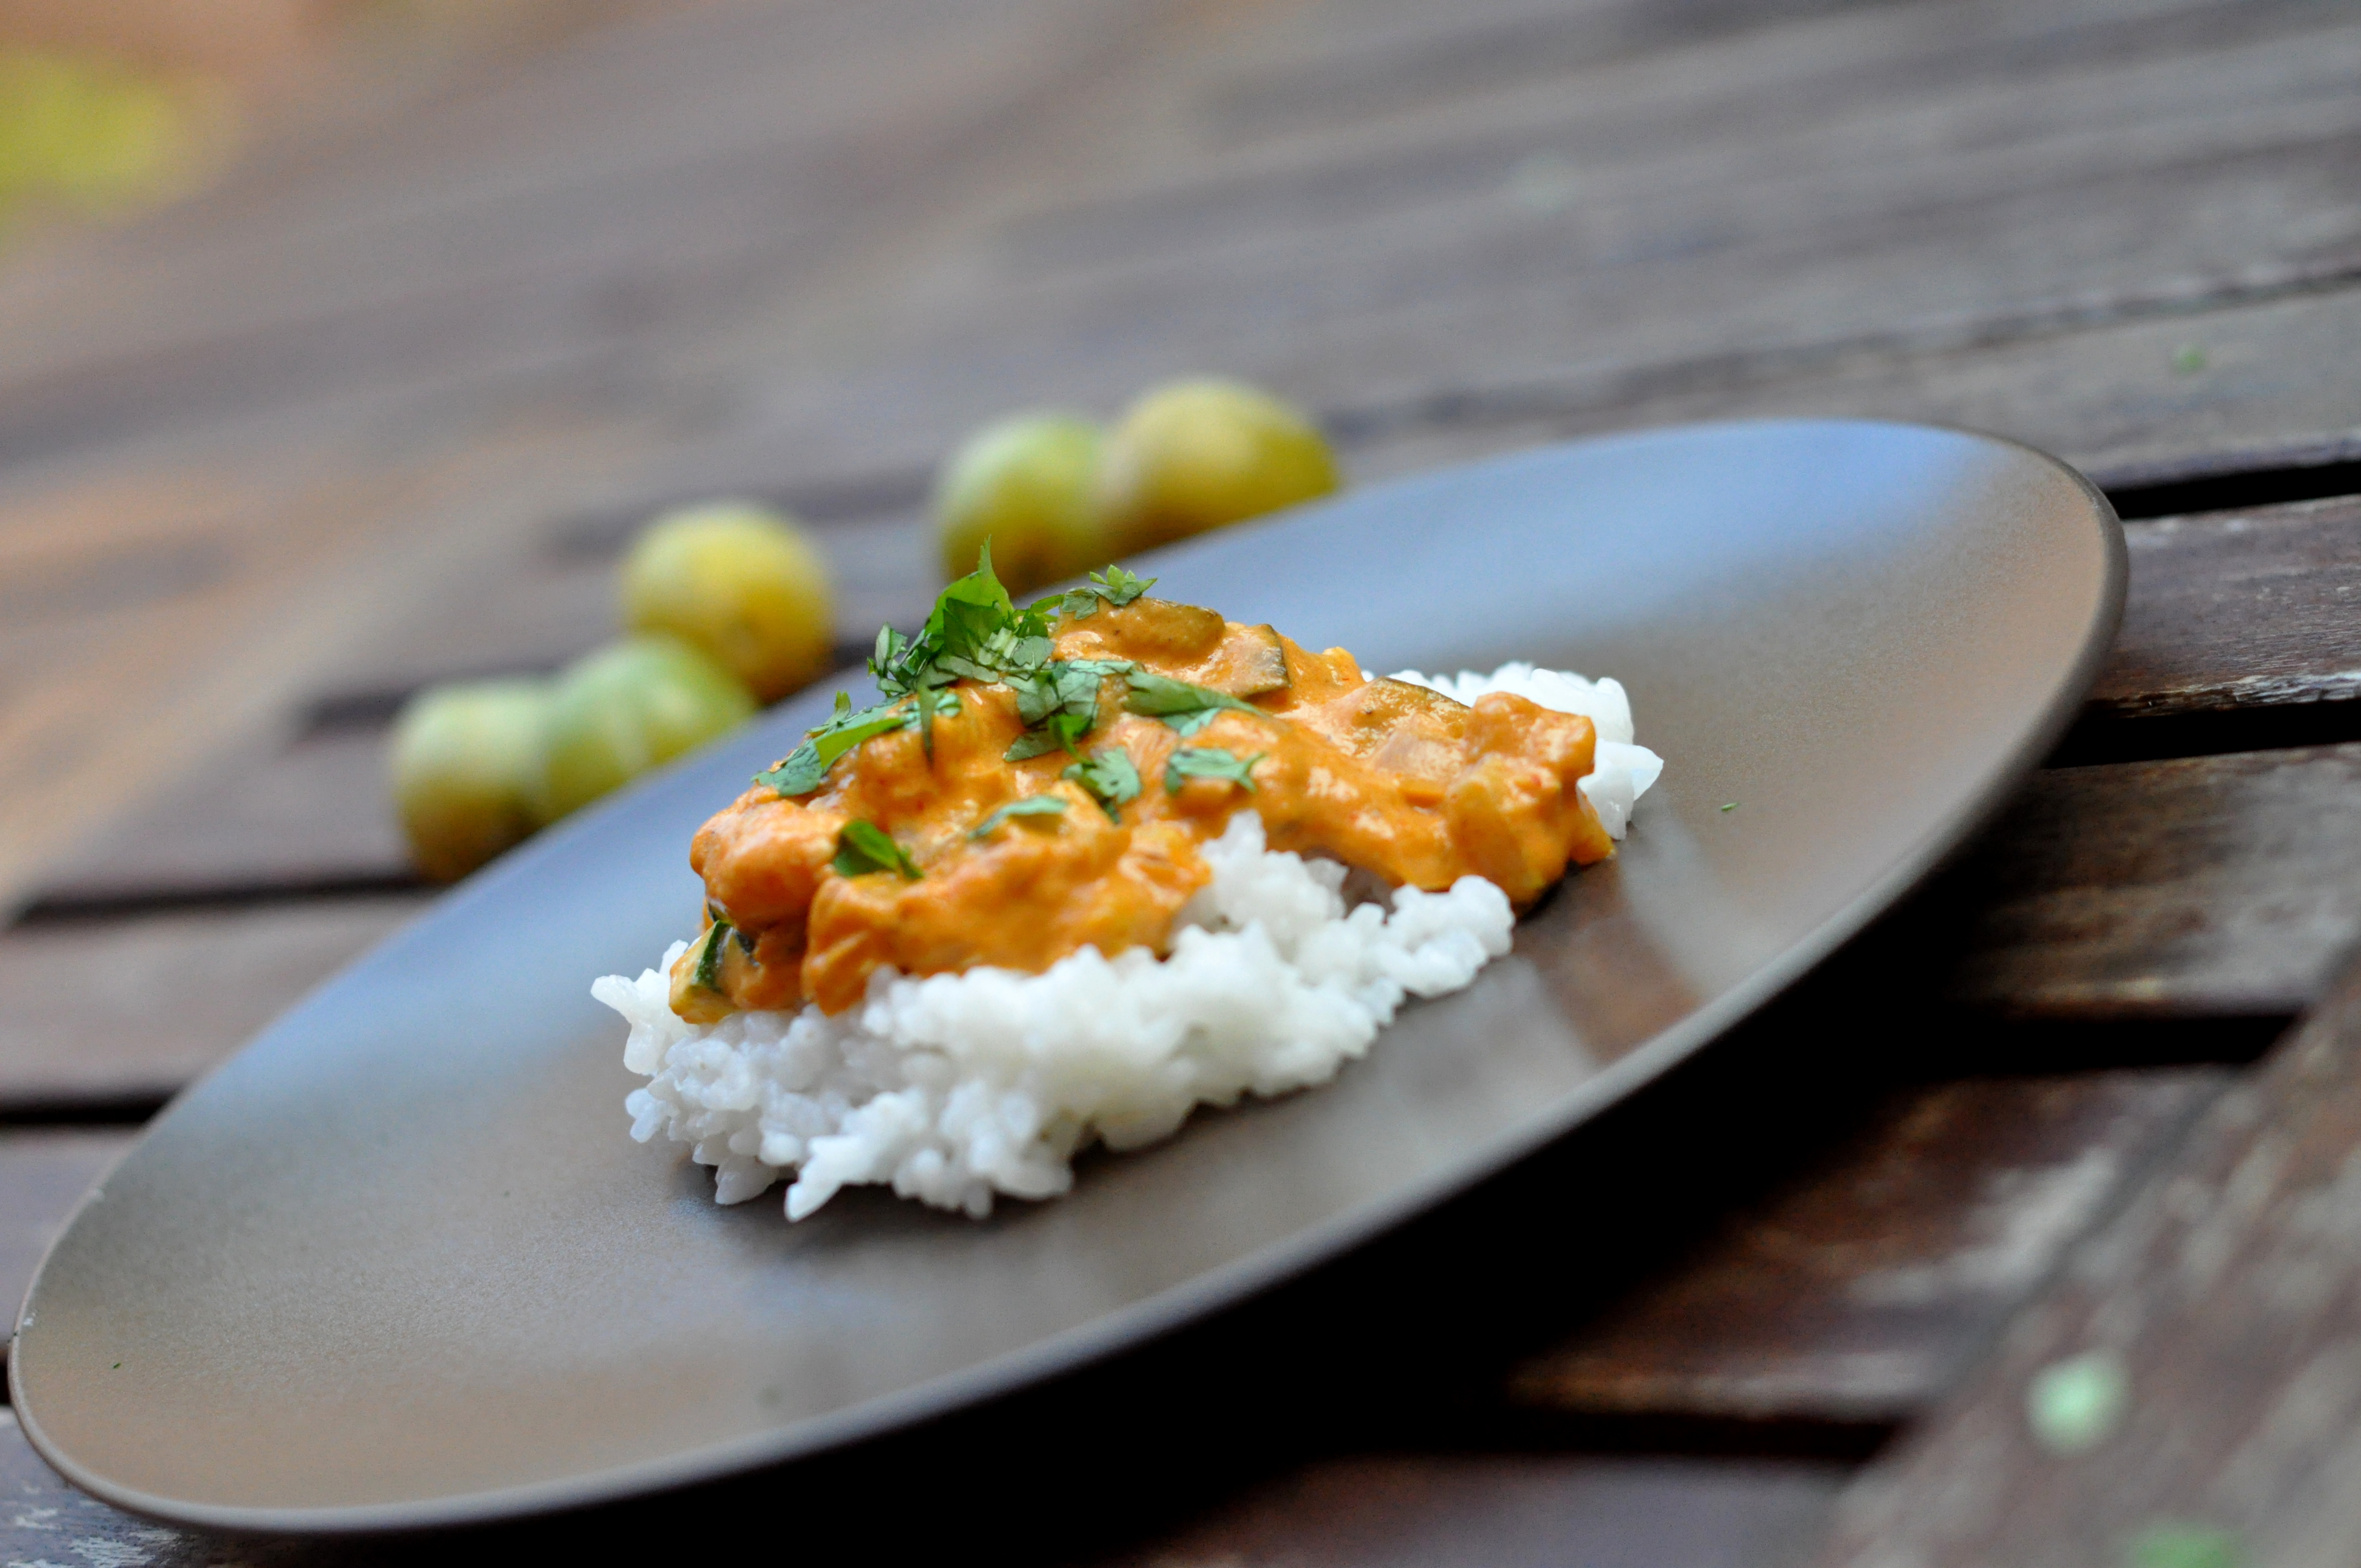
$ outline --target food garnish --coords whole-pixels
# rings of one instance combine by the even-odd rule
[[[1062,814],[1068,807],[1068,801],[1055,795],[1039,795],[1005,803],[990,813],[968,836],[972,839],[984,839],[1010,818]]]
[[[1225,708],[1265,717],[1267,711],[1229,694],[1136,669],[1126,674],[1127,694],[1124,705],[1129,712],[1156,717],[1182,737],[1192,736]]]
[[[1120,565],[1110,565],[1101,572],[1092,572],[1083,585],[1066,593],[1055,601],[1043,601],[1032,607],[1037,609],[1054,602],[1060,613],[1071,620],[1083,620],[1092,614],[1101,602],[1118,609],[1139,598],[1158,579],[1143,579]]]
[[[840,832],[832,865],[839,876],[852,877],[881,872],[895,872],[909,882],[920,880],[923,872],[906,850],[884,829],[866,820],[855,819],[845,824]]]
[[[1176,750],[1166,762],[1165,783],[1167,794],[1177,794],[1188,779],[1225,780],[1251,792],[1255,789],[1250,770],[1267,755],[1261,751],[1242,759],[1227,750],[1217,748],[1184,748]]]
[[[1120,821],[1120,806],[1139,795],[1141,785],[1139,774],[1128,753],[1119,747],[1108,747],[1093,752],[1090,758],[1068,765],[1060,777],[1076,784],[1100,804],[1111,819]]]
[[[714,992],[720,989],[720,973],[725,941],[733,929],[731,923],[723,918],[716,918],[709,927],[699,951],[693,975],[694,983],[702,990]]]

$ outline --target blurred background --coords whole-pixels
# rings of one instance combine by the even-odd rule
[[[2348,13],[2325,0],[768,0],[0,1],[0,566],[7,574],[0,731],[0,890],[17,906],[291,887],[390,887],[411,875],[383,784],[385,731],[409,695],[445,678],[555,671],[617,633],[615,572],[639,526],[667,506],[735,495],[793,515],[834,576],[831,641],[848,654],[885,620],[909,624],[939,578],[929,490],[958,444],[994,418],[1041,406],[1113,422],[1146,388],[1207,372],[1263,387],[1319,426],[1352,483],[1571,433],[1717,414],[1865,412],[1961,422],[2031,439],[2120,484],[2347,439],[2360,78]],[[192,776],[164,804],[146,787],[159,768]]]
[[[2026,439],[2157,512],[2339,490],[2329,479],[2207,495],[2244,475],[2347,475],[2361,457],[2361,12],[2341,0],[0,0],[0,1115],[134,1124],[304,990],[423,908],[430,894],[392,800],[388,752],[408,705],[445,682],[556,676],[633,623],[618,585],[651,518],[695,502],[742,498],[808,544],[830,587],[818,665],[844,668],[883,624],[914,625],[944,579],[939,476],[978,430],[1044,408],[1113,431],[1147,389],[1204,374],[1250,383],[1304,422],[1348,486],[1570,435],[1696,418],[1847,414],[1955,422]],[[1812,1420],[1862,1409],[1835,1376],[1794,1383]]]

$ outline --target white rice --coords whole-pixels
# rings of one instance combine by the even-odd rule
[[[1170,1135],[1198,1103],[1227,1105],[1247,1091],[1268,1097],[1324,1081],[1365,1051],[1409,995],[1434,997],[1466,987],[1488,960],[1509,951],[1514,914],[1498,886],[1470,875],[1440,894],[1403,887],[1385,905],[1345,905],[1343,866],[1267,850],[1260,818],[1242,810],[1203,851],[1213,879],[1182,911],[1170,957],[1133,948],[1111,959],[1085,948],[1038,975],[991,968],[919,978],[878,970],[862,1004],[831,1018],[819,1011],[738,1013],[711,1026],[691,1025],[670,1010],[668,969],[687,946],[676,942],[657,969],[596,981],[591,992],[630,1024],[624,1065],[651,1080],[627,1099],[635,1140],[689,1143],[693,1160],[716,1168],[719,1202],[750,1201],[788,1173],[787,1217],[805,1218],[848,1184],[890,1183],[897,1194],[983,1217],[999,1194],[1042,1200],[1071,1187],[1071,1157],[1093,1140],[1125,1150]],[[1491,677],[1418,681],[1457,695],[1467,682],[1523,693],[1554,708],[1574,699],[1615,705],[1631,763],[1612,831],[1663,765],[1630,742],[1630,710],[1620,685],[1511,664]],[[1534,692],[1547,682],[1575,683],[1550,701]]]

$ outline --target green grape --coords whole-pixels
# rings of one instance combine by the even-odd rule
[[[434,881],[455,881],[530,835],[537,825],[533,802],[542,772],[544,729],[551,699],[548,685],[538,681],[491,681],[432,687],[411,699],[397,720],[390,751],[390,784],[396,810],[413,859],[422,872]]]
[[[1220,379],[1195,379],[1156,388],[1136,402],[1108,438],[1097,491],[1115,554],[1130,554],[1332,493],[1340,484],[1334,455],[1320,431],[1297,410],[1253,388]]]
[[[772,701],[812,681],[829,667],[834,639],[831,585],[824,557],[792,520],[752,502],[721,501],[677,510],[657,518],[640,534],[622,567],[620,588],[625,626],[631,631],[667,633],[697,647],[730,670],[763,702]]]
[[[995,572],[1011,592],[1021,594],[1105,564],[1107,556],[1093,495],[1102,440],[1098,426],[1078,416],[1032,412],[1001,421],[972,435],[942,467],[934,498],[937,540],[946,581],[972,572],[983,543],[990,539]]]
[[[673,637],[643,634],[609,646],[577,662],[561,676],[551,702],[544,764],[535,799],[536,814],[543,824],[555,821],[637,776],[734,728],[755,711],[754,697],[736,676],[696,648]]]

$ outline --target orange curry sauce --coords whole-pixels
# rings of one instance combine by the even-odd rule
[[[1367,680],[1343,648],[1314,655],[1267,627],[1228,623],[1213,611],[1147,598],[1059,624],[1056,658],[1115,660],[1245,699],[1254,711],[1224,710],[1185,740],[1162,719],[1126,710],[1124,676],[1101,681],[1095,721],[1078,747],[1087,756],[1120,747],[1138,774],[1137,796],[1109,808],[1063,774],[1076,760],[1064,750],[1011,763],[1003,755],[1025,730],[1008,685],[960,679],[956,711],[934,718],[930,758],[915,726],[873,737],[836,760],[817,791],[793,800],[759,783],[702,827],[690,855],[716,914],[735,928],[697,978],[705,943],[694,944],[673,969],[675,1010],[706,1023],[738,1008],[786,1009],[812,1000],[831,1014],[858,1003],[880,967],[918,976],[990,964],[1036,973],[1088,944],[1108,956],[1134,946],[1166,950],[1177,912],[1212,876],[1199,849],[1244,807],[1260,815],[1270,849],[1330,858],[1392,883],[1439,891],[1469,872],[1495,882],[1521,908],[1576,865],[1609,857],[1613,845],[1576,783],[1593,767],[1593,724],[1501,693],[1468,705],[1392,679]],[[890,833],[920,875],[887,869],[846,875],[835,869],[840,833],[858,818]],[[1166,765],[1178,748],[1218,749],[1251,764],[1251,788],[1224,777],[1191,777],[1168,789]],[[1010,816],[976,836],[995,807],[1047,792],[1063,797],[1066,809]]]

